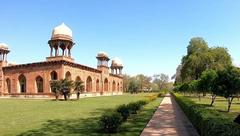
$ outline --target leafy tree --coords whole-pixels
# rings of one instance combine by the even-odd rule
[[[217,84],[218,84],[219,95],[223,96],[224,97],[228,100],[228,110],[227,110],[229,113],[233,99],[236,97],[239,92],[240,88],[240,70],[238,68],[234,67],[230,67],[222,71],[219,71],[218,74]]]
[[[210,69],[217,70],[222,70],[232,65],[231,57],[228,52],[226,48],[219,47],[215,47],[209,48],[207,42],[202,38],[196,37],[198,38],[193,38],[191,39],[187,48],[187,55],[183,56],[181,64],[177,71],[180,71],[177,82],[181,81],[186,82],[190,82],[190,81],[199,79],[203,71]]]
[[[131,93],[137,93],[139,89],[139,82],[138,82],[135,80],[131,80],[129,84],[129,89]]]
[[[213,69],[214,70],[219,71],[223,70],[232,65],[232,62],[230,54],[229,54],[227,49],[222,47],[212,47],[214,48],[210,48],[209,51],[211,55],[210,62],[211,63],[207,65],[209,65],[209,69]]]
[[[64,96],[65,101],[66,100],[70,97],[71,89],[73,86],[73,81],[71,80],[66,79],[62,79],[60,80],[62,87],[61,92]]]
[[[84,86],[83,81],[79,80],[76,80],[74,83],[74,89],[77,95],[77,98],[78,100],[80,96],[80,92],[81,94],[84,90]]]
[[[205,42],[203,38],[196,37],[191,39],[187,48],[187,55],[182,58],[182,65],[181,72],[181,76],[183,80],[188,82],[192,80],[198,79],[203,71],[206,69],[206,65],[208,60],[209,53],[208,52],[208,46],[207,42]]]
[[[59,80],[53,80],[50,82],[51,90],[54,94],[57,101],[58,100],[61,93],[60,89],[61,91],[61,84]]]
[[[178,91],[181,92],[185,93],[184,94],[185,97],[186,93],[187,92],[188,92],[190,88],[189,85],[189,83],[185,83],[181,84],[178,88]]]
[[[212,106],[218,93],[218,87],[217,83],[216,79],[217,81],[217,76],[218,76],[216,71],[212,70],[207,70],[203,72],[199,80],[198,85],[198,89],[203,93],[207,93],[205,92],[211,93],[212,99],[211,106]]]
[[[152,77],[154,77],[153,83],[156,83],[158,86],[160,90],[165,89],[166,89],[168,81],[169,81],[169,79],[168,75],[162,73],[160,74],[156,74]]]
[[[189,89],[187,89],[193,93],[194,92],[196,92],[198,94],[199,100],[200,102],[201,98],[201,97],[200,93],[203,91],[201,91],[202,89],[200,87],[199,80],[194,80],[190,82],[189,85]]]
[[[139,88],[142,92],[144,89],[148,89],[148,91],[151,87],[151,77],[146,76],[142,74],[140,74],[135,77],[135,78],[138,82],[140,87]]]
[[[126,93],[127,92],[129,88],[129,84],[131,80],[131,77],[130,76],[125,74],[124,76],[123,74],[123,89]]]
[[[63,79],[59,80],[54,80],[50,82],[51,87],[52,89],[52,93],[53,91],[56,98],[57,101],[58,99],[61,94],[64,95],[64,99],[67,100],[70,94],[71,89],[73,85],[73,81],[71,80],[66,79]]]

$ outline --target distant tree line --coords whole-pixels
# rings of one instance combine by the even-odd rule
[[[148,76],[141,74],[135,75],[137,76],[124,75],[123,78],[123,85],[124,83],[123,90],[126,92],[136,93],[143,92],[150,92],[164,90],[168,90],[172,88],[173,83],[169,82],[169,78],[168,75],[162,73],[160,74],[156,74],[152,76]]]

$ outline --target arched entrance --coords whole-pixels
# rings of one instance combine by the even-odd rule
[[[92,90],[92,79],[89,75],[86,81],[86,90],[87,92],[91,92]]]
[[[10,93],[11,93],[11,82],[9,78],[6,79],[7,88],[7,92]]]
[[[81,81],[81,80],[80,76],[77,76],[75,80],[76,81]]]
[[[99,84],[99,79],[97,79],[96,82],[96,92],[97,92],[101,91],[98,89],[100,89]]]
[[[50,74],[51,76],[51,80],[57,80],[58,79],[58,75],[56,71],[52,71]]]
[[[117,87],[117,91],[120,91],[120,86],[118,82]]]
[[[115,81],[113,81],[112,86],[112,91],[116,91],[116,85]]]
[[[104,91],[107,92],[108,92],[108,80],[109,79],[105,78],[104,83]]]
[[[65,77],[67,80],[71,80],[71,74],[68,70],[68,72],[66,72]]]
[[[39,77],[36,77],[36,81],[37,93],[43,93],[43,78],[41,76],[37,76]]]
[[[22,74],[21,74],[18,79],[19,81],[19,85],[20,93],[26,93],[26,77]]]

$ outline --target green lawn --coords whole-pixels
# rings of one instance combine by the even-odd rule
[[[211,102],[211,98],[209,95],[205,97],[201,97],[201,101],[199,101],[198,97],[195,97],[185,96],[189,98],[198,104],[201,104],[205,106],[206,108],[211,109],[215,109],[228,117],[232,120],[232,119],[236,118],[236,117],[240,112],[240,99],[239,102],[237,98],[234,98],[229,114],[227,111],[227,99],[226,99],[222,97],[217,97],[215,100],[213,107],[211,107],[209,106]]]
[[[97,132],[97,119],[103,112],[107,112],[109,109],[121,104],[139,100],[144,99],[146,95],[154,95],[152,94],[136,94],[132,95],[128,94],[125,94],[121,96],[111,96],[105,97],[87,98],[81,99],[78,101],[57,101],[47,100],[7,99],[0,99],[0,135],[66,135],[103,135]],[[158,99],[152,102],[145,106],[141,113],[137,116],[132,116],[128,122],[124,124],[121,128],[120,134],[115,135],[138,135],[151,117],[156,108],[162,99]]]

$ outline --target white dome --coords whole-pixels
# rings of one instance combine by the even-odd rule
[[[0,43],[0,48],[4,49],[8,49],[8,45],[5,43]]]
[[[99,57],[108,57],[108,54],[106,52],[100,51],[99,51],[97,55]]]
[[[57,36],[60,35],[68,36],[72,38],[72,30],[67,26],[63,23],[60,25],[55,27],[52,32],[52,38]]]
[[[116,57],[112,60],[112,65],[121,66],[123,66],[123,64],[120,58]]]

